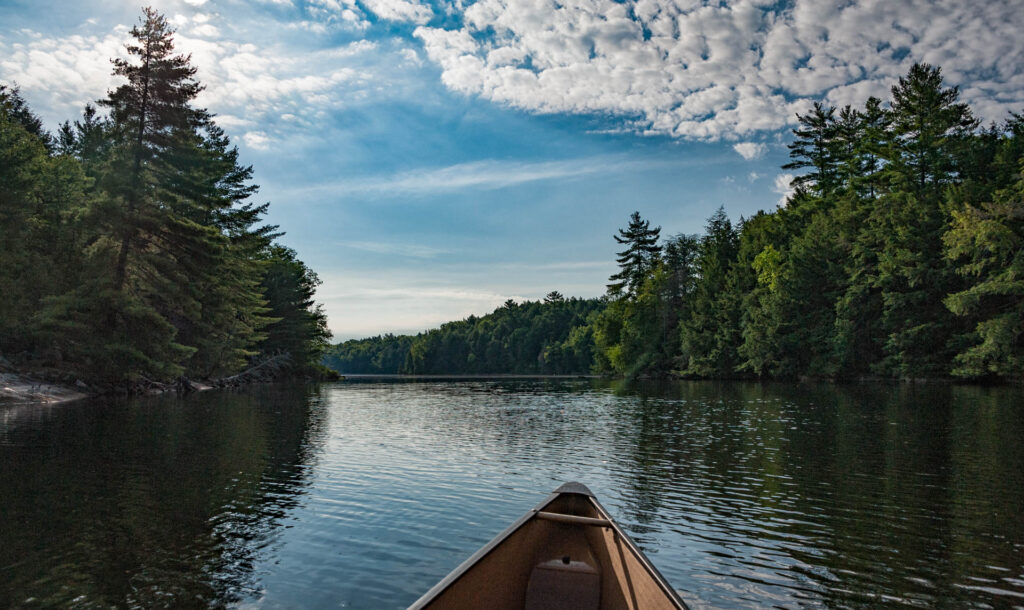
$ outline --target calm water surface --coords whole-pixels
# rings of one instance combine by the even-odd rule
[[[560,483],[578,479],[589,486],[690,604],[697,607],[907,606],[1024,607],[1024,389],[945,386],[828,386],[691,383],[628,385],[606,381],[501,381],[407,383],[349,382],[312,387],[278,387],[238,393],[208,392],[186,398],[80,402],[56,406],[0,407],[0,607],[179,607],[186,606],[399,608],[406,606]]]

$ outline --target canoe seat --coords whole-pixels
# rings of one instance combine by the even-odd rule
[[[600,603],[601,584],[599,571],[585,560],[575,560],[567,555],[559,559],[553,559],[539,563],[533,568],[527,587],[525,610],[598,610]]]

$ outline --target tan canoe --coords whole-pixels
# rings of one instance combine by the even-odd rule
[[[623,610],[685,609],[686,605],[635,544],[611,518],[589,490],[581,483],[566,483],[472,556],[412,605],[409,609],[494,610],[514,609]]]

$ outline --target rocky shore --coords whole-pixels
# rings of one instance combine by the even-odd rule
[[[216,388],[231,388],[292,378],[291,359],[288,354],[280,354],[263,359],[244,371],[232,376],[211,380],[197,381],[182,377],[169,381],[155,381],[140,376],[130,382],[111,384],[89,384],[67,371],[51,367],[39,367],[25,368],[17,367],[0,357],[0,404],[23,404],[30,403],[51,404],[75,400],[94,395],[140,395],[170,393],[184,394]]]
[[[90,394],[85,387],[67,385],[43,381],[21,374],[5,372],[0,372],[0,404],[44,403],[49,404],[63,402],[80,399],[86,397]]]

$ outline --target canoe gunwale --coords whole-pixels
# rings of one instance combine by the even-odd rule
[[[458,580],[476,564],[528,522],[534,518],[535,514],[547,506],[561,495],[560,491],[555,491],[539,504],[529,511],[463,562],[410,606],[407,610],[419,610],[425,607],[441,593]]]
[[[407,610],[421,610],[431,604],[435,599],[467,573],[478,563],[530,521],[538,517],[539,513],[562,495],[578,495],[585,496],[608,523],[590,524],[610,528],[642,565],[652,576],[662,590],[677,607],[683,610],[689,610],[687,606],[661,573],[615,521],[588,488],[580,483],[571,482],[563,485],[526,513],[463,562],[410,606]]]
[[[656,567],[639,548],[633,540],[620,527],[594,495],[589,498],[601,514],[610,522],[610,526],[618,538],[623,541],[636,558],[651,574],[664,593],[680,608],[684,610],[689,610],[689,608]]]

